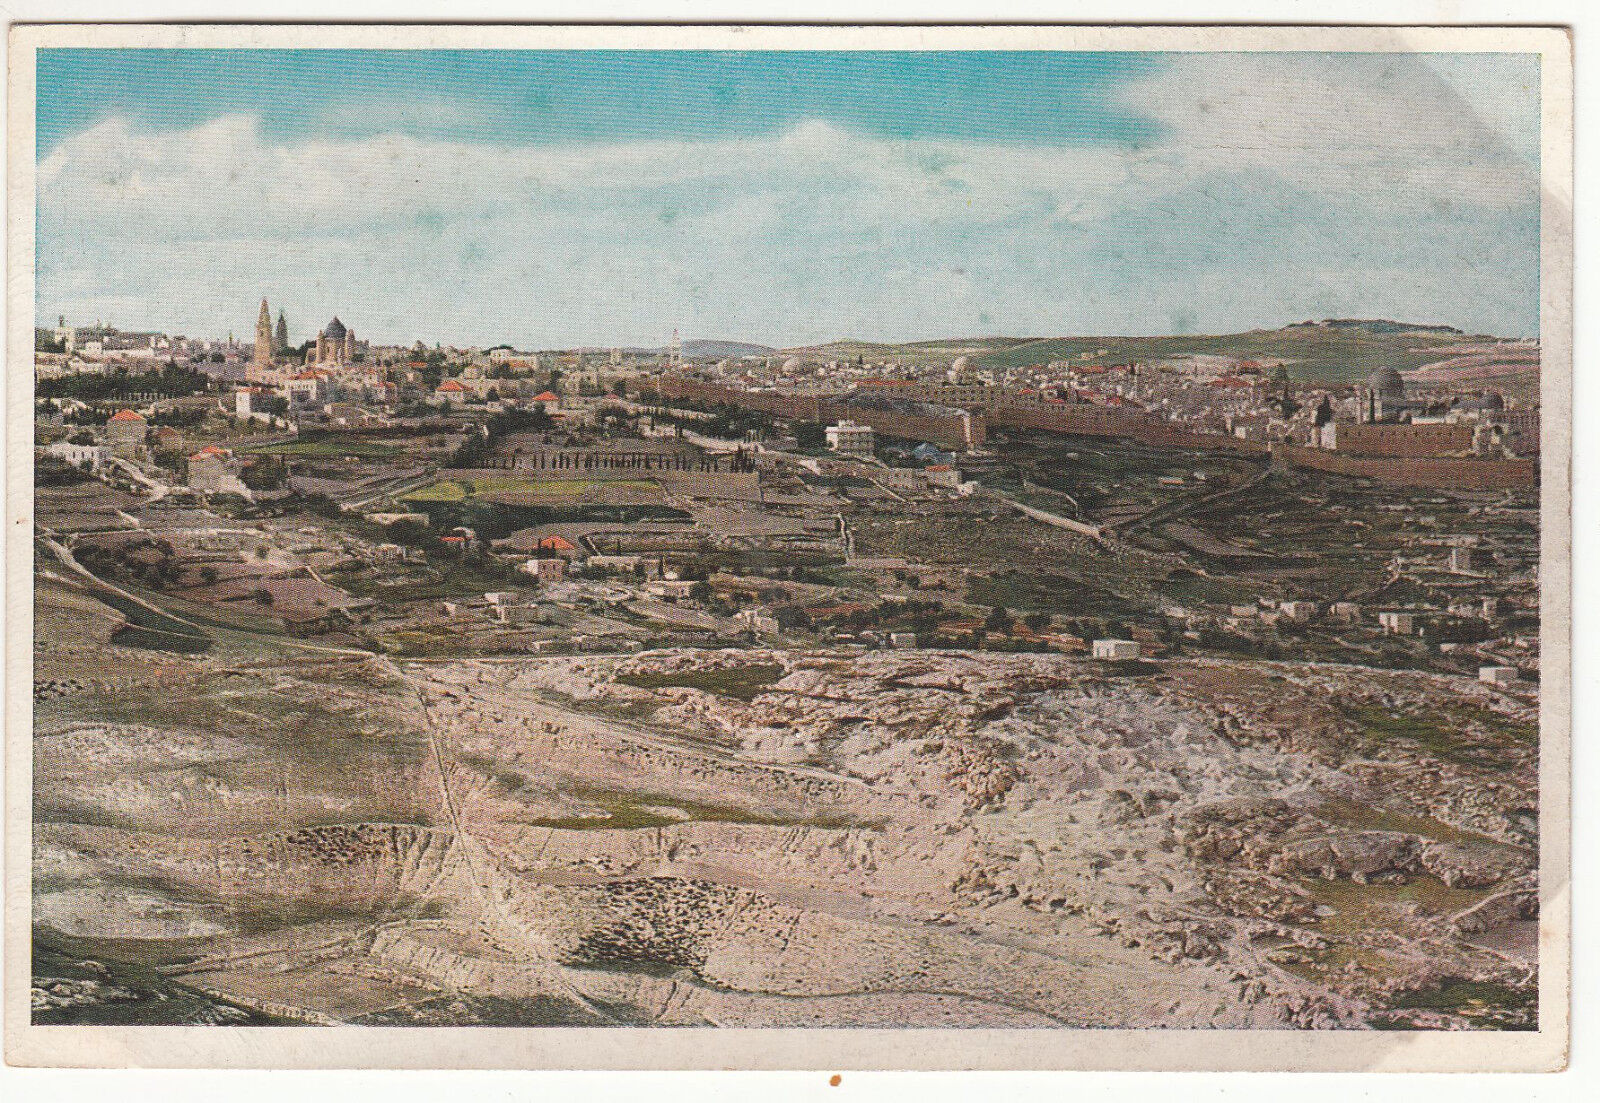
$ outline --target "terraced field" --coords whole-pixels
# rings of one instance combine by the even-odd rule
[[[659,485],[651,480],[594,478],[546,478],[495,473],[474,474],[443,478],[405,494],[401,500],[414,503],[456,503],[475,498],[512,505],[572,505],[587,502],[614,504],[628,504],[656,502],[662,498]]]

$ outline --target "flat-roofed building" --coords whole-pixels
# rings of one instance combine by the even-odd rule
[[[768,610],[756,608],[742,610],[735,615],[735,619],[757,634],[766,635],[777,634],[780,630],[780,624],[776,617]]]
[[[1097,639],[1092,642],[1092,657],[1096,659],[1119,661],[1138,659],[1141,653],[1141,644],[1137,641],[1129,639]]]
[[[1402,635],[1412,635],[1415,630],[1415,618],[1413,614],[1407,612],[1391,611],[1383,611],[1378,613],[1378,622],[1385,634]]]
[[[519,569],[542,583],[560,582],[566,578],[567,560],[556,556],[547,556],[527,559]]]
[[[105,446],[92,443],[88,444],[79,444],[65,438],[46,447],[47,454],[54,456],[69,464],[96,472],[100,471],[109,460],[110,450]]]
[[[844,455],[864,458],[873,456],[875,442],[875,432],[871,427],[847,419],[827,427],[825,433],[829,449]]]

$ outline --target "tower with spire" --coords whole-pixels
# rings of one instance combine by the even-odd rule
[[[274,358],[273,326],[267,300],[263,297],[256,325],[253,360],[254,364],[263,366],[271,364]]]
[[[274,343],[274,354],[281,356],[288,352],[288,334],[285,316],[281,308],[277,319]]]

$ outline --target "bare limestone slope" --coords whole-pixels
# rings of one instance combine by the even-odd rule
[[[128,664],[115,694],[85,685],[41,697],[35,759],[35,921],[39,938],[82,955],[135,961],[228,1003],[305,1022],[801,1025],[1212,1026],[1525,1025],[1532,1001],[1537,825],[1530,701],[1455,678],[1360,669],[1178,660],[1120,670],[1056,656],[921,652],[672,651],[619,656],[396,664],[358,656],[316,661],[221,648],[207,655]]]

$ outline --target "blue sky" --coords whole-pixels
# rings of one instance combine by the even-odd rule
[[[43,152],[101,119],[121,115],[152,131],[180,130],[229,112],[258,115],[267,138],[284,143],[331,136],[357,138],[391,130],[422,137],[505,144],[711,138],[770,133],[817,118],[882,137],[1054,142],[1078,145],[1106,142],[1136,143],[1159,134],[1161,121],[1118,107],[1107,94],[1128,77],[1161,65],[1156,56],[1120,53],[937,53],[580,51],[121,50],[43,50],[39,66],[39,147]]]
[[[287,311],[297,340],[337,313],[365,338],[532,345],[662,344],[671,331],[784,345],[850,336],[884,340],[987,334],[1224,332],[1321,316],[1388,316],[1510,335],[1537,333],[1537,60],[1513,55],[1146,55],[1094,53],[872,53],[46,50],[38,61],[39,314],[205,334],[248,331],[262,294]]]

